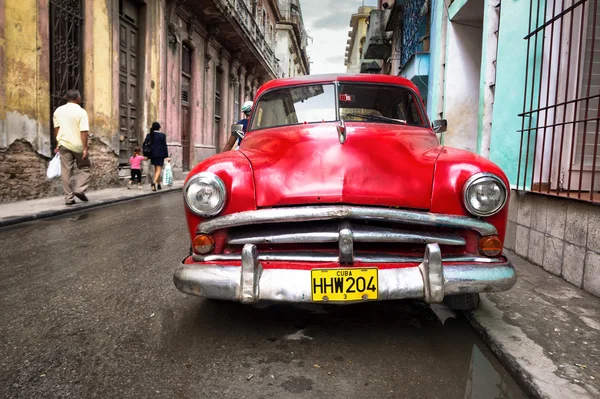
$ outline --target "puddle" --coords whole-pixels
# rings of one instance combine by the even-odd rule
[[[471,355],[471,359],[464,397],[466,399],[481,399],[496,398],[500,399],[509,398],[513,399],[526,397],[504,370],[498,371],[478,347],[477,345],[473,345],[473,349]]]

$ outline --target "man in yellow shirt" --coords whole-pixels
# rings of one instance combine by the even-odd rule
[[[82,99],[78,90],[69,90],[66,95],[67,103],[59,107],[55,110],[53,119],[54,125],[54,133],[57,139],[57,147],[55,151],[60,153],[62,186],[65,194],[65,201],[66,205],[71,205],[75,203],[74,196],[83,201],[89,201],[84,193],[89,184],[91,174],[90,169],[90,162],[88,152],[88,141],[89,125],[87,112],[80,105]],[[75,164],[79,171],[75,178],[75,186],[72,185],[72,179],[74,172]]]

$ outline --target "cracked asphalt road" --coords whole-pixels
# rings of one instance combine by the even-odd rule
[[[523,398],[523,394],[461,316],[446,318],[444,309],[415,302],[372,303],[348,306],[299,306],[265,303],[250,307],[235,303],[204,300],[178,292],[172,282],[172,271],[189,251],[180,193],[159,195],[77,214],[23,224],[0,230],[0,318],[0,397],[15,398],[343,398]]]

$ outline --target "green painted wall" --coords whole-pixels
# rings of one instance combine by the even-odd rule
[[[519,165],[519,156],[521,145],[521,139],[522,119],[518,116],[523,110],[523,97],[526,73],[527,47],[527,41],[523,39],[529,32],[529,16],[530,0],[525,0],[502,1],[501,6],[495,93],[490,146],[490,159],[501,167],[507,175],[512,186],[517,183],[517,173]],[[529,70],[527,98],[528,105],[533,94],[534,109],[537,103],[540,74],[541,67],[539,61],[535,66],[530,61]],[[543,19],[544,1],[540,1],[539,25]],[[540,36],[537,49],[538,59],[541,52],[542,41]],[[534,59],[534,40],[530,47],[530,59]],[[528,175],[531,176],[532,155],[529,156]],[[535,9],[537,2],[534,6],[534,17],[532,23],[532,27],[536,26]],[[534,145],[534,137],[530,137],[530,146]],[[534,118],[531,122],[532,127],[538,122]],[[534,90],[531,94],[531,84],[532,80]],[[523,167],[520,174],[523,176]]]

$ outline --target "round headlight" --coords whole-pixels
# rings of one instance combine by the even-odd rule
[[[467,180],[463,188],[464,200],[465,206],[470,213],[476,216],[484,217],[493,215],[500,211],[506,203],[507,195],[507,190],[503,181],[496,175],[489,173],[477,173]]]
[[[186,184],[183,192],[185,201],[188,207],[195,213],[205,217],[214,216],[221,212],[226,203],[226,193],[225,186],[222,180],[212,172],[201,172],[190,179]]]

